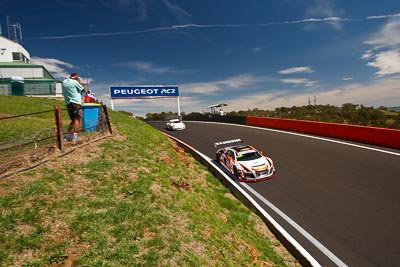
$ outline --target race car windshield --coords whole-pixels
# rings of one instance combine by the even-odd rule
[[[256,151],[249,151],[245,152],[239,152],[237,155],[237,160],[240,161],[245,161],[254,160],[259,158],[263,156]]]

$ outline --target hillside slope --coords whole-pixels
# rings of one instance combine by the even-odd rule
[[[117,135],[98,142],[83,144],[67,155],[55,157],[38,167],[0,180],[0,266],[254,266],[301,266],[272,235],[261,219],[231,195],[229,191],[206,169],[165,136],[140,120],[130,118],[125,114],[110,111],[110,118]],[[43,98],[39,103],[35,101],[36,109],[46,109],[54,103]],[[13,111],[10,102],[6,113],[12,114],[22,111]],[[25,106],[32,106],[28,97]],[[0,95],[0,107],[4,100]]]

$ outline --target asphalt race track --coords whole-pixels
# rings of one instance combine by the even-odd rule
[[[278,175],[272,179],[256,183],[240,184],[249,192],[258,198],[259,204],[277,221],[323,266],[400,266],[400,150],[390,149],[368,146],[373,149],[366,149],[367,145],[334,142],[272,130],[228,124],[196,122],[186,122],[186,130],[177,132],[167,131],[163,122],[148,122],[152,126],[181,140],[211,158],[215,158],[214,142],[242,137],[245,143],[252,145],[261,150],[274,161]]]

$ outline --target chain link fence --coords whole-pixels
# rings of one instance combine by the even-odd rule
[[[101,104],[88,108],[83,105],[84,117],[81,121],[81,126],[78,139],[73,142],[64,140],[70,121],[67,109],[62,109],[58,106],[54,106],[54,110],[49,110],[27,114],[17,115],[0,115],[0,178],[20,170],[34,167],[50,157],[59,154],[66,153],[78,146],[109,136],[113,134],[106,106]]]

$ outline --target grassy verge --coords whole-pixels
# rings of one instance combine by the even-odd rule
[[[118,133],[115,137],[81,147],[66,156],[54,158],[49,162],[37,168],[0,180],[0,266],[300,266],[270,234],[263,222],[230,194],[208,170],[183,151],[161,133],[144,123],[120,113],[110,112],[111,120]]]

